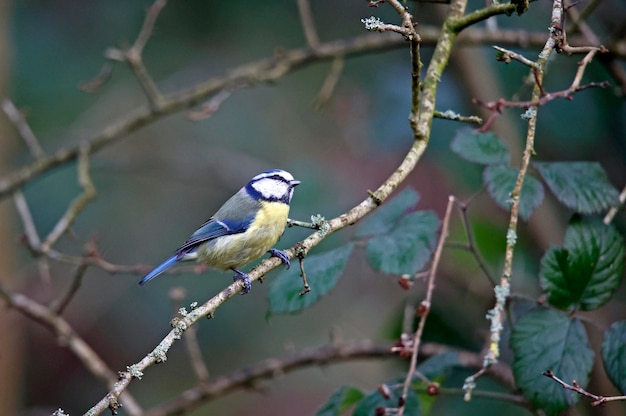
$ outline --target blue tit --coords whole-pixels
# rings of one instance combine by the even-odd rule
[[[235,272],[234,280],[243,280],[244,287],[241,294],[247,294],[251,290],[250,276],[238,269],[268,252],[271,256],[278,257],[289,268],[289,257],[282,251],[272,248],[284,231],[286,226],[291,201],[295,187],[300,183],[288,172],[278,169],[273,169],[258,174],[234,195],[178,248],[173,255],[147,274],[138,284],[143,285],[179,262],[196,261],[215,269],[230,270]]]

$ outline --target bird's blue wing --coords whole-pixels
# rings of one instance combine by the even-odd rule
[[[254,219],[254,215],[249,217],[241,219],[219,220],[213,217],[206,221],[199,229],[195,231],[187,241],[177,249],[176,253],[179,258],[192,251],[204,242],[223,236],[245,232]]]

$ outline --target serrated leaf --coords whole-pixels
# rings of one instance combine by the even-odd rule
[[[415,208],[420,198],[418,193],[411,188],[407,188],[393,198],[387,201],[367,217],[360,222],[355,234],[358,237],[363,237],[371,235],[377,235],[386,233],[390,231],[398,220],[407,212]]]
[[[269,307],[268,313],[294,313],[306,308],[317,302],[320,298],[326,294],[336,285],[339,278],[343,272],[353,248],[354,244],[350,243],[336,249],[321,254],[305,257],[304,267],[311,290],[306,295],[299,295],[304,288],[300,272],[300,268],[295,265],[279,274],[270,286],[268,293]]]
[[[511,204],[511,193],[515,186],[519,170],[503,165],[492,165],[486,167],[483,172],[483,181],[487,188],[488,192],[497,204],[506,210],[510,210]],[[526,221],[535,209],[542,203],[544,196],[544,189],[542,184],[534,177],[530,175],[526,175],[524,182],[522,186],[521,198],[519,206],[519,215]]]
[[[626,394],[626,321],[615,322],[605,333],[602,348],[602,355],[604,367],[609,377],[615,386],[620,390],[622,394]]]
[[[601,165],[595,162],[544,162],[534,164],[550,189],[559,201],[569,208],[583,214],[591,214],[600,212],[618,204],[618,192],[610,183]]]
[[[389,399],[386,399],[380,392],[375,391],[361,400],[354,411],[353,416],[375,416],[377,408],[398,408],[398,399],[402,394],[402,383],[393,382],[388,384],[389,386],[394,385],[398,386],[395,388],[390,388],[391,395]],[[414,416],[419,416],[420,412],[417,395],[413,389],[409,389],[406,400],[404,414]]]
[[[598,308],[607,302],[618,287],[621,281],[624,264],[624,243],[620,235],[610,226],[599,223],[592,223],[588,221],[576,221],[569,226],[565,235],[563,248],[552,248],[547,251],[541,261],[540,274],[540,284],[544,291],[548,293],[550,303],[556,307],[564,309],[574,306],[583,310],[592,310]]]
[[[555,310],[540,308],[520,318],[513,327],[510,342],[514,355],[513,370],[516,384],[533,405],[544,410],[547,415],[556,415],[577,402],[580,396],[576,393],[564,389],[557,383],[541,374],[551,369],[558,378],[570,383],[575,379],[582,388],[587,387],[595,353],[589,346],[587,335],[581,322]]]
[[[496,164],[508,164],[510,155],[507,146],[502,140],[491,132],[483,133],[479,133],[467,128],[463,128],[458,130],[451,143],[451,150],[462,158],[471,162],[487,165]]]
[[[317,411],[316,416],[339,416],[350,407],[361,400],[365,395],[357,388],[349,386],[342,386],[332,394],[328,401]]]
[[[427,211],[419,211],[408,214],[401,218],[387,234],[372,237],[368,242],[366,248],[366,257],[372,267],[385,273],[398,275],[406,273],[412,274],[424,267],[430,258],[436,242],[439,225],[439,220],[433,212]]]

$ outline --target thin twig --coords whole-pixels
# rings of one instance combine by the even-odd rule
[[[17,108],[11,100],[5,99],[2,103],[2,108],[6,115],[16,128],[20,136],[24,141],[28,147],[34,159],[38,159],[45,156],[45,153],[34,133],[27,122],[24,116]]]
[[[90,80],[81,82],[78,87],[82,91],[88,93],[94,93],[98,92],[101,87],[107,82],[111,79],[113,71],[113,66],[114,66],[112,62],[105,62],[102,67],[98,74]]]
[[[134,49],[141,55],[149,39],[152,35],[154,30],[154,26],[158,17],[163,9],[167,3],[167,0],[156,0],[148,9],[146,13],[146,17],[143,23],[141,30],[132,47]]]
[[[80,288],[85,274],[88,268],[88,264],[82,264],[77,267],[73,277],[72,282],[69,288],[66,293],[62,296],[58,302],[57,306],[51,308],[52,312],[57,315],[62,315],[64,311]]]
[[[232,93],[232,89],[224,89],[216,94],[209,100],[201,106],[200,110],[192,111],[188,112],[187,119],[194,121],[201,121],[205,120],[209,118],[219,110],[221,106],[227,99],[231,97]]]
[[[13,195],[13,199],[15,207],[24,229],[25,243],[32,254],[38,257],[37,262],[40,276],[43,282],[50,283],[51,281],[50,268],[47,257],[38,255],[40,254],[41,240],[37,230],[28,204],[22,191],[18,190]]]
[[[300,272],[300,275],[303,281],[303,283],[304,289],[298,294],[301,296],[305,295],[310,292],[311,289],[309,283],[308,285],[307,277],[306,273],[304,269],[304,257],[302,256],[298,256]]]
[[[619,204],[610,208],[603,220],[604,224],[608,224],[607,225],[611,223],[618,212],[622,208],[626,201],[626,186],[625,186],[620,193],[619,196],[618,201],[619,199]]]
[[[590,404],[593,406],[600,406],[612,401],[626,401],[626,395],[616,396],[600,396],[589,392],[583,388],[574,380],[571,385],[565,382],[556,376],[552,370],[548,370],[542,373],[546,377],[550,378],[559,384],[565,389],[573,391],[581,395],[589,398],[594,401]]]
[[[435,109],[434,116],[436,118],[447,120],[454,121],[481,125],[483,123],[483,119],[478,116],[463,116],[451,110],[441,111]]]
[[[154,26],[159,15],[167,3],[167,0],[157,0],[148,8],[143,25],[138,36],[133,44],[130,48],[123,52],[125,59],[133,71],[138,81],[142,87],[148,99],[150,107],[154,109],[158,108],[158,104],[163,100],[163,97],[149,73],[143,62],[142,54],[145,47],[154,30]]]
[[[468,241],[468,250],[474,257],[480,268],[492,287],[494,285],[495,279],[489,271],[483,258],[477,246],[472,226],[467,215],[467,211],[469,204],[465,202],[461,202],[457,200],[456,204],[459,210],[461,219]]]
[[[326,105],[332,96],[341,77],[345,65],[345,61],[343,57],[337,57],[332,62],[331,67],[316,97],[314,101],[314,107],[317,111]]]
[[[90,200],[94,198],[96,194],[96,190],[90,178],[89,169],[90,160],[89,155],[89,147],[88,143],[83,143],[80,148],[77,170],[78,181],[83,190],[82,194],[75,198],[66,211],[56,224],[52,231],[48,235],[41,245],[41,251],[45,253],[49,251],[62,235],[66,232],[76,219],[79,214]]]
[[[303,29],[306,41],[308,45],[311,49],[315,50],[319,47],[320,43],[319,37],[316,29],[311,8],[310,1],[308,0],[297,0],[297,4],[301,22]]]
[[[435,279],[443,250],[445,241],[448,236],[450,217],[455,200],[454,196],[449,196],[448,202],[442,223],[441,232],[436,249],[433,256],[433,259],[429,274],[425,297],[418,308],[419,320],[418,326],[413,339],[413,347],[408,371],[403,386],[402,397],[403,401],[398,410],[398,416],[404,415],[404,403],[406,403],[406,399],[416,371],[417,358],[424,329],[426,320],[432,305],[432,298],[435,286]]]

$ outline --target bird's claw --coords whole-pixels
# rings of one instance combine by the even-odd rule
[[[250,277],[245,273],[237,269],[231,269],[236,273],[233,277],[233,281],[242,280],[243,282],[243,288],[241,292],[240,293],[241,295],[245,295],[251,291],[251,284]]]
[[[288,255],[283,251],[273,248],[267,251],[270,253],[270,257],[276,257],[280,259],[282,263],[286,265],[288,270],[290,267],[290,260]]]

